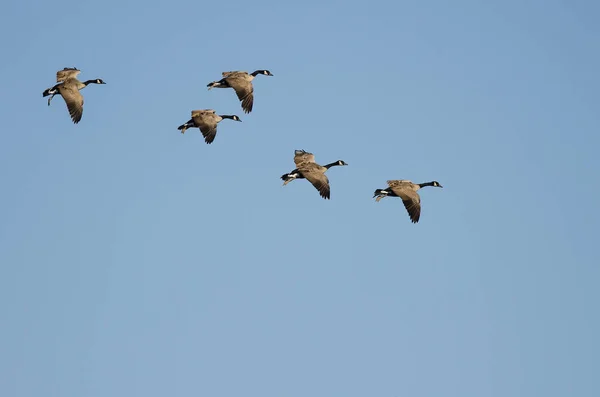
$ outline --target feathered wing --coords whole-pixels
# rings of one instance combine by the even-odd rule
[[[408,184],[402,184],[405,186],[399,186],[391,187],[392,191],[401,198],[410,218],[413,223],[417,223],[420,218],[421,207],[420,202],[420,197],[416,191]]]
[[[306,163],[315,163],[315,159],[313,154],[305,151],[303,150],[296,150],[294,158],[294,162],[297,168]]]
[[[71,78],[75,78],[80,74],[80,70],[79,70],[75,68],[64,68],[64,69],[57,72],[56,75],[56,81],[58,82],[62,82],[67,80]]]
[[[216,113],[215,110],[211,109],[200,109],[198,110],[192,110],[191,113],[191,117],[193,118],[198,117],[202,115],[207,113],[211,113],[215,114]]]
[[[390,188],[396,187],[405,186],[412,184],[413,183],[409,180],[388,180],[387,183]]]
[[[415,188],[416,185],[409,180],[388,180],[387,182],[389,189],[393,191],[394,194],[401,198],[410,218],[413,223],[417,223],[420,218],[421,207],[420,202],[420,197]]]
[[[222,73],[223,78],[218,82],[209,83],[209,89],[215,86],[230,87],[234,89],[239,100],[242,108],[245,113],[251,113],[253,106],[253,87],[251,81],[254,78],[244,71],[226,71]]]
[[[215,110],[207,109],[203,111],[198,111],[192,112],[193,116],[192,117],[196,126],[199,128],[207,144],[211,144],[214,140],[216,136],[217,130],[217,117],[214,111]]]
[[[239,100],[241,101],[241,107],[245,113],[250,113],[253,108],[253,86],[251,82],[243,81],[243,84],[237,85],[233,87]]]
[[[225,71],[227,72],[222,72],[222,77],[224,78],[234,74],[247,74],[247,72],[241,71]]]
[[[76,87],[72,85],[62,85],[59,87],[59,91],[65,102],[67,106],[68,110],[73,122],[76,124],[81,120],[83,111],[84,98]]]
[[[402,199],[403,203],[407,211],[412,222],[413,223],[418,223],[418,222],[420,218],[421,207],[420,203],[413,200],[407,199],[409,200]]]
[[[223,78],[226,82],[228,86],[232,87],[235,91],[238,98],[241,102],[241,106],[245,113],[251,113],[253,106],[253,87],[250,76],[245,72],[241,72],[237,71],[235,72],[223,72]]]
[[[326,199],[330,199],[330,188],[329,181],[326,175],[318,172],[311,172],[309,173],[303,173],[306,179],[311,182],[311,183],[319,192],[320,196]]]
[[[202,124],[198,126],[207,144],[211,144],[214,140],[216,137],[217,130],[216,125],[212,125]]]
[[[326,199],[330,199],[330,188],[329,181],[327,177],[322,171],[320,166],[314,163],[305,163],[299,170],[302,174],[319,192],[320,196]]]

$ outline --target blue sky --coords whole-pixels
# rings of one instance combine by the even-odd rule
[[[497,1],[243,2],[213,3],[174,1],[158,4],[108,0],[102,3],[8,2],[0,15],[3,84],[0,217],[0,394],[7,396],[246,396],[251,397],[358,396],[579,396],[599,396],[600,320],[598,314],[599,156],[599,4],[591,1]],[[103,78],[107,85],[86,87],[83,119],[77,126],[71,122],[61,97],[48,106],[40,93],[54,84],[56,70],[78,66],[81,79]],[[312,151],[320,163],[344,159],[350,166],[330,169],[331,201],[323,200],[306,180],[281,187],[280,175],[292,169],[294,148]],[[391,198],[375,203],[371,195],[389,179],[438,180],[445,189],[423,189],[421,223],[411,224],[400,200]],[[206,84],[219,78],[221,71],[269,69],[275,76],[256,78],[254,111],[246,116],[232,90],[206,90]],[[189,119],[190,110],[205,108],[240,116],[243,123],[222,122],[214,144],[206,146],[198,129],[181,135],[176,127]]]

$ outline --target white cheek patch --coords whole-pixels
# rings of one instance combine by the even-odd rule
[[[388,191],[384,190],[381,190],[380,193],[384,194],[388,194]]]

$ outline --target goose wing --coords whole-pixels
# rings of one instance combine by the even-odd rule
[[[320,196],[326,199],[330,199],[330,188],[329,181],[327,177],[323,172],[321,168],[318,164],[314,163],[307,163],[300,167],[299,166],[299,170],[302,174],[319,192]]]
[[[401,198],[410,218],[413,223],[417,223],[420,218],[421,207],[419,194],[414,190],[412,189],[411,184],[405,184],[397,185],[390,188],[397,196]]]
[[[313,154],[305,151],[303,150],[296,150],[295,152],[294,161],[296,165],[296,167],[300,168],[300,165],[307,163],[315,163],[315,159]]]
[[[211,109],[202,109],[200,110],[192,110],[191,112],[191,116],[192,118],[197,117],[203,114],[208,113],[216,113],[215,110]]]
[[[413,191],[412,194],[407,194],[406,197],[401,197],[404,205],[408,213],[412,223],[416,223],[419,221],[420,217],[421,208],[419,195]]]
[[[253,86],[251,82],[248,78],[248,74],[244,72],[237,72],[229,75],[225,77],[227,84],[234,89],[238,98],[241,102],[241,106],[245,113],[251,113],[253,106]]]
[[[412,182],[409,180],[388,180],[387,183],[390,188],[396,187],[400,187],[405,186],[412,185]]]
[[[63,98],[67,106],[68,110],[73,122],[76,124],[81,120],[83,111],[84,99],[83,97],[75,85],[71,84],[63,84],[58,87],[59,92]]]
[[[57,71],[56,76],[56,81],[58,82],[62,82],[67,80],[71,78],[75,78],[79,75],[81,71],[75,68],[64,68],[63,70]]]
[[[247,74],[247,72],[241,71],[224,71],[226,72],[222,72],[222,77],[227,77],[231,75],[238,74]]]
[[[420,202],[420,197],[416,191],[415,187],[416,185],[409,180],[388,180],[387,183],[390,188],[397,196],[401,198],[412,222],[417,223],[420,218],[421,207]]]
[[[192,117],[195,124],[200,130],[207,144],[211,144],[214,140],[216,136],[217,130],[217,125],[218,121],[217,116],[214,111],[210,112],[203,112],[197,113]]]
[[[211,144],[214,140],[216,137],[217,130],[216,126],[213,128],[208,127],[206,128],[200,128],[200,132],[201,131],[206,143]]]

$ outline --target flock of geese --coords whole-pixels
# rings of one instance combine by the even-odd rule
[[[61,69],[56,74],[56,80],[57,84],[43,92],[43,97],[50,96],[48,100],[48,106],[55,95],[60,95],[64,100],[72,120],[76,124],[80,122],[83,114],[84,99],[79,91],[91,84],[107,84],[101,79],[88,80],[81,82],[77,78],[81,71],[74,67]],[[331,167],[349,165],[341,159],[323,166],[315,162],[314,155],[304,150],[296,150],[294,157],[295,169],[281,176],[284,186],[296,179],[306,179],[317,189],[321,197],[325,199],[330,199],[330,188],[329,179],[325,174]],[[426,186],[443,187],[436,181],[417,184],[407,180],[388,180],[386,188],[376,190],[373,197],[378,202],[385,197],[397,197],[401,198],[410,218],[413,223],[417,223],[420,219],[421,207],[418,190]],[[248,73],[244,71],[233,71],[223,72],[220,80],[211,82],[207,86],[209,91],[213,88],[233,88],[241,104],[242,110],[248,114],[252,111],[254,100],[253,80],[257,75],[274,76],[269,70],[257,70],[252,73]],[[192,110],[190,120],[178,127],[183,135],[187,129],[198,127],[208,145],[215,141],[218,123],[225,119],[241,122],[240,118],[236,115],[219,115],[212,109]]]

